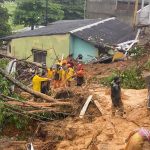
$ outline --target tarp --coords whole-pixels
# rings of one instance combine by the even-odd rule
[[[16,66],[16,59],[13,60],[11,60],[6,67],[6,72],[13,75],[15,79]],[[12,91],[14,91],[14,85],[12,85],[11,88]]]

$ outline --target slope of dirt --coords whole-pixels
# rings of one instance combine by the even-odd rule
[[[82,119],[84,120],[76,119],[78,120],[69,119],[66,127],[64,130],[74,130],[76,134],[74,138],[70,140],[64,139],[61,143],[57,145],[57,149],[60,150],[74,150],[89,149],[94,150],[92,149],[99,150],[105,149],[112,150],[120,150],[124,148],[125,144],[125,140],[131,131],[137,128],[141,127],[145,127],[150,129],[150,123],[149,121],[150,117],[146,108],[146,90],[123,90],[123,101],[126,113],[125,118],[120,118],[119,116],[111,118],[111,102],[109,94],[109,90],[104,88],[98,88],[100,89],[91,90],[93,94],[97,94],[97,99],[101,105],[105,113],[102,117],[97,117],[91,122],[87,120]],[[148,149],[150,145],[146,145]]]
[[[106,88],[99,87],[92,85],[96,88],[89,89],[89,91],[85,97],[90,94],[94,95],[92,100],[97,100],[100,104],[101,108],[103,111],[103,115],[99,112],[93,102],[89,106],[84,118],[80,119],[78,116],[82,107],[79,109],[77,109],[78,113],[76,111],[76,116],[69,117],[65,119],[51,122],[45,124],[44,129],[47,133],[46,139],[44,140],[40,137],[35,137],[33,143],[36,150],[123,150],[125,146],[125,140],[128,136],[130,132],[140,127],[144,127],[150,129],[150,114],[149,109],[148,111],[146,107],[147,89],[140,90],[128,89],[122,89],[122,98],[124,105],[125,111],[126,113],[122,119],[117,113],[115,117],[111,117],[111,108],[110,89]],[[25,144],[19,144],[19,146],[15,146],[10,144],[10,142],[3,141],[3,143],[1,147],[3,150],[7,149],[16,150],[19,148],[23,150],[25,149]],[[150,145],[147,143],[145,143],[145,150],[150,149]],[[82,89],[78,89],[78,93],[79,91]],[[80,104],[83,106],[83,103]],[[88,115],[91,114],[91,116]]]

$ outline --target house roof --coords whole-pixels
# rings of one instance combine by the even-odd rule
[[[27,31],[22,33],[19,33],[5,37],[2,38],[0,38],[4,40],[8,40],[12,39],[25,37],[40,36],[49,35],[64,34],[68,33],[72,30],[88,25],[96,22],[100,20],[101,19],[87,19],[83,20],[63,20],[54,22],[45,27],[39,29]]]
[[[134,40],[136,36],[137,32],[138,31],[133,31],[133,28],[130,26],[124,23],[119,21],[119,20],[115,18],[111,18],[104,21],[99,22],[99,23],[92,26],[88,26],[84,28],[79,29],[74,32],[72,32],[72,35],[79,37],[79,38],[89,42],[95,45],[101,45],[101,43],[104,43],[110,45],[114,44],[118,44],[129,40]]]
[[[128,41],[129,40],[134,40],[136,36],[137,31],[133,31],[132,27],[120,21],[114,17],[110,18],[108,18],[103,20],[99,19],[95,19],[75,20],[64,20],[55,22],[50,24],[46,27],[34,30],[16,34],[2,38],[4,40],[8,40],[12,39],[25,37],[40,36],[54,35],[59,34],[63,34],[70,33],[73,35],[93,44],[94,45],[100,45],[103,43],[110,45],[115,44],[117,44]]]

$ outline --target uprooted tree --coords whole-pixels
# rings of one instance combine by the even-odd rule
[[[55,100],[51,97],[46,95],[39,92],[37,92],[29,88],[23,84],[12,77],[8,74],[1,68],[0,69],[0,74],[2,75],[10,81],[15,85],[19,87],[21,89],[31,94],[43,99],[50,102],[55,102]]]

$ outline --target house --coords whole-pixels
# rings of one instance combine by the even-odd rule
[[[122,21],[131,25],[133,21],[133,17],[135,4],[135,0],[86,0],[86,18],[102,18],[104,19],[110,17],[116,17],[121,21]],[[150,1],[148,0],[144,0],[144,5],[146,5],[150,3]],[[139,0],[139,8],[140,10],[142,3],[141,5],[142,1],[143,0]]]
[[[55,22],[50,24],[46,27],[34,30],[16,34],[12,35],[2,38],[3,40],[8,41],[8,48],[7,55],[9,55],[21,59],[30,58],[27,60],[41,63],[45,63],[49,66],[53,64],[56,61],[57,57],[61,58],[62,56],[67,57],[70,53],[76,59],[79,54],[83,54],[83,59],[84,63],[93,57],[98,57],[100,53],[104,50],[104,45],[110,45],[108,46],[114,45],[131,40],[135,40],[136,32],[130,26],[126,24],[121,22],[113,17],[113,18],[104,19],[104,20],[100,19],[96,19],[74,20],[64,20]]]

